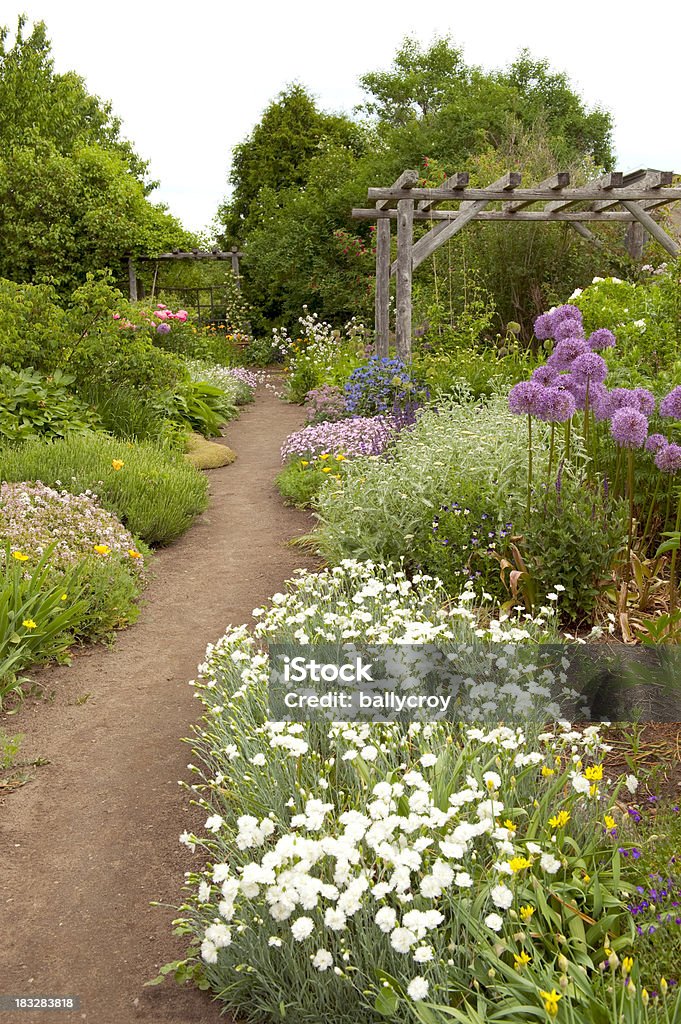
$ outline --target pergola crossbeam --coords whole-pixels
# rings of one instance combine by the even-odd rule
[[[626,223],[629,233],[642,239],[644,230],[674,257],[680,254],[681,247],[651,215],[650,211],[681,200],[681,188],[672,184],[676,175],[670,172],[642,168],[625,174],[616,170],[572,189],[568,172],[558,172],[538,185],[520,188],[521,175],[517,172],[510,172],[485,188],[470,188],[467,172],[456,172],[435,188],[419,187],[417,171],[405,171],[390,188],[369,188],[367,194],[374,207],[352,209],[353,219],[376,219],[376,352],[387,356],[389,338],[388,317],[391,272],[397,277],[396,347],[399,358],[408,359],[411,353],[411,288],[413,271],[442,245],[470,223],[476,221],[507,221],[567,223],[584,238],[595,244],[602,244],[586,223]],[[397,220],[397,260],[390,266],[391,220]],[[430,222],[430,230],[413,242],[413,222]],[[437,209],[442,203],[456,204],[455,208]]]

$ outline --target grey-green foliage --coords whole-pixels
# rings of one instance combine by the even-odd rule
[[[511,414],[506,399],[499,396],[480,406],[468,400],[447,402],[425,411],[411,431],[403,431],[388,457],[360,458],[346,463],[344,488],[338,494],[323,490],[318,499],[320,526],[318,537],[322,553],[334,560],[344,557],[365,557],[379,560],[413,557],[431,531],[432,518],[442,505],[457,500],[457,488],[476,491],[495,508],[504,509],[510,519],[525,501],[527,482],[527,429],[525,419]],[[542,480],[547,472],[547,446],[535,445],[535,474]],[[543,427],[536,427],[537,441],[543,434]]]

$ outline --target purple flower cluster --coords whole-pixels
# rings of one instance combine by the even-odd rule
[[[337,421],[346,417],[348,413],[344,394],[339,387],[325,384],[308,392],[304,401],[304,405],[306,412],[306,419],[308,423],[324,421]]]
[[[616,411],[611,417],[611,434],[616,443],[621,447],[636,449],[643,447],[648,436],[648,420],[644,414],[632,407],[623,407]]]
[[[254,390],[257,388],[259,381],[256,373],[243,367],[234,367],[227,370],[228,374],[245,385]]]
[[[636,923],[637,935],[651,935],[662,929],[677,928],[681,926],[681,887],[677,879],[664,877],[658,874],[649,875],[651,885],[637,885],[636,889],[638,896],[628,904],[628,909]],[[631,850],[632,856],[636,850]]]
[[[281,451],[282,463],[292,458],[328,453],[333,455],[342,454],[348,457],[379,455],[383,453],[398,431],[397,424],[393,416],[374,416],[372,417],[355,417],[335,422],[325,422],[309,425],[289,436],[282,447]]]
[[[541,314],[536,320],[534,326],[535,335],[538,340],[554,340],[557,344],[553,355],[556,355],[562,343],[569,341],[573,347],[577,341],[583,341],[581,352],[591,351],[595,352],[615,346],[616,340],[612,332],[604,328],[597,329],[586,339],[581,311],[574,305],[568,304],[559,307],[551,312]]]

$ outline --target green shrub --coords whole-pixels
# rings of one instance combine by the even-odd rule
[[[29,665],[39,661],[63,658],[72,640],[72,632],[86,610],[86,603],[82,594],[82,571],[78,566],[63,573],[56,572],[50,565],[51,547],[46,550],[36,565],[27,571],[22,560],[14,557],[8,541],[0,558],[0,706],[3,698],[17,689],[16,674]]]
[[[183,450],[186,434],[186,426],[170,418],[171,410],[165,407],[163,401],[157,393],[146,394],[124,384],[112,386],[103,384],[97,380],[92,380],[79,385],[79,397],[95,410],[103,430],[126,440],[148,440],[157,442],[161,446]]]
[[[289,462],[279,474],[276,479],[276,484],[282,496],[289,504],[302,508],[311,506],[316,496],[328,482],[328,474],[324,473],[320,464],[309,465],[307,460],[296,459]]]
[[[57,304],[57,292],[48,285],[19,284],[0,278],[0,361],[17,370],[30,366],[46,369],[51,369],[57,365],[59,348],[66,328],[64,310]]]
[[[43,377],[31,368],[15,372],[6,366],[0,366],[0,437],[10,442],[41,438],[47,439],[64,436],[68,433],[83,433],[98,425],[98,417],[67,389],[74,383],[74,377],[56,369],[50,377]]]
[[[28,442],[20,448],[5,447],[0,452],[3,479],[10,481],[39,480],[50,486],[61,486],[75,494],[89,490],[99,497],[103,506],[116,514],[132,533],[150,545],[170,543],[190,526],[196,516],[207,508],[207,481],[181,454],[162,449],[151,442],[124,443],[116,439],[94,433],[87,436],[73,436],[47,444],[43,442]],[[117,470],[112,466],[115,460],[123,461],[123,466]]]

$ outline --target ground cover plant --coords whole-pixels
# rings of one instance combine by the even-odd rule
[[[207,483],[205,478],[177,452],[161,450],[151,442],[125,443],[97,432],[86,437],[71,437],[51,443],[28,442],[20,447],[3,448],[0,457],[3,479],[7,481],[40,481],[47,486],[65,489],[75,495],[87,492],[96,495],[104,507],[116,515],[132,534],[150,545],[167,544],[184,532],[207,504]]]
[[[636,790],[637,779],[607,779],[602,761],[609,749],[597,725],[576,732],[568,724],[470,727],[443,722],[403,724],[272,722],[267,715],[268,659],[258,640],[289,637],[307,645],[334,638],[376,638],[388,645],[486,634],[506,655],[509,639],[533,641],[555,637],[555,615],[549,610],[538,620],[500,620],[484,629],[469,600],[442,607],[442,586],[428,577],[408,579],[402,570],[348,561],[319,575],[302,574],[259,615],[254,637],[241,626],[208,649],[195,686],[206,711],[193,740],[195,789],[208,817],[200,834],[185,832],[180,840],[207,859],[205,869],[191,873],[178,927],[191,941],[189,958],[163,969],[210,986],[227,1007],[253,1021],[282,1020],[282,1011],[308,1022],[396,1019],[426,1022],[549,1019],[597,1022],[672,1019],[680,1004],[657,976],[657,1002],[641,984],[634,924],[622,875],[631,855],[617,794]]]

